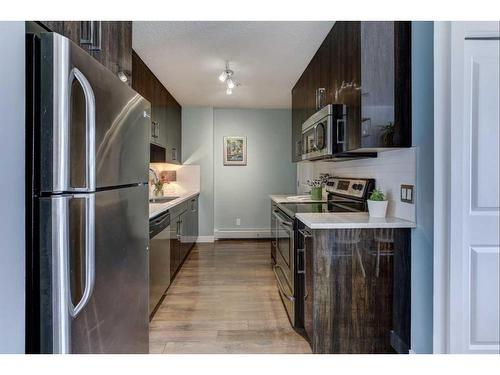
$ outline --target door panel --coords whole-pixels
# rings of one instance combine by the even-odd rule
[[[180,246],[179,233],[180,227],[179,220],[179,216],[171,217],[170,234],[170,276],[172,281],[175,276],[175,274],[179,266],[180,262]]]
[[[499,103],[500,80],[498,68],[500,64],[500,52],[498,23],[490,23],[497,36],[497,40],[466,39],[469,28],[476,31],[477,23],[458,23],[452,23],[452,40],[456,40],[452,54],[452,80],[451,174],[450,256],[450,315],[449,350],[453,353],[500,353],[500,347],[500,262],[500,244],[499,231],[500,223],[499,194],[499,140],[500,128]],[[487,27],[489,23],[481,23],[481,27]]]
[[[314,325],[313,327],[313,302],[314,298],[313,279],[314,250],[313,241],[313,237],[308,237],[303,239],[304,243],[304,267],[305,271],[304,280],[304,296],[303,294],[304,302],[304,328],[310,342],[312,342]]]
[[[147,353],[149,344],[148,331],[149,312],[148,307],[148,257],[147,253],[148,239],[148,189],[146,185],[108,191],[84,195],[93,197],[95,217],[94,236],[85,236],[85,205],[81,195],[64,195],[41,199],[41,259],[42,353],[59,352],[60,335],[52,335],[57,327],[67,327],[68,347],[63,350],[72,353]],[[94,265],[94,281],[89,301],[75,317],[70,316],[69,300],[64,300],[65,295],[69,295],[74,306],[81,300],[88,281],[85,277],[86,270]],[[87,238],[94,239],[95,261],[87,263]],[[67,208],[62,211],[56,209],[61,201],[67,202]]]
[[[148,258],[146,249],[148,245],[148,190],[146,186],[100,192],[95,194],[95,222],[95,285],[91,301],[78,317],[72,322],[72,353],[147,353],[149,344],[148,333],[148,298]]]
[[[150,240],[149,255],[149,285],[150,289],[149,293],[150,297],[149,302],[149,313],[151,314],[161,298],[170,284],[170,226],[168,226]]]
[[[150,112],[150,104],[83,50],[68,39],[55,33],[42,33],[41,101],[42,105],[41,136],[41,160],[43,173],[41,179],[42,191],[71,191],[75,188],[82,188],[81,176],[85,176],[86,166],[85,159],[95,165],[96,187],[98,188],[146,182],[149,158],[149,119],[143,115]],[[86,135],[95,141],[95,154],[84,157],[88,149]],[[95,119],[95,137],[92,138],[92,126],[88,124],[89,119]],[[81,80],[89,82],[87,89],[83,90],[84,84]],[[84,77],[77,81],[80,76]]]
[[[182,263],[187,255],[189,251],[191,246],[190,231],[191,221],[189,215],[189,209],[181,214],[179,218],[180,224],[180,263]]]

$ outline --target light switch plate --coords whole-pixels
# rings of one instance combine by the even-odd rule
[[[410,185],[402,184],[401,187],[400,199],[402,202],[414,204],[414,185]]]

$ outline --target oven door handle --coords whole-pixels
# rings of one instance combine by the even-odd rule
[[[281,224],[282,224],[289,227],[293,227],[293,221],[290,221],[283,217],[279,212],[280,211],[275,210],[274,209],[273,214]]]
[[[298,230],[301,235],[305,238],[313,237],[312,236],[312,234],[304,229],[300,229]]]
[[[273,267],[273,271],[275,275],[277,282],[278,288],[283,296],[289,300],[289,301],[293,302],[295,301],[295,297],[289,295],[285,292],[282,284],[277,272],[277,268],[282,268],[278,265],[274,265]]]

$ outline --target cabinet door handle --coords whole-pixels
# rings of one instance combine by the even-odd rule
[[[101,21],[81,21],[81,35],[80,44],[84,45],[88,45],[90,51],[101,51],[101,41],[102,37],[101,28]]]

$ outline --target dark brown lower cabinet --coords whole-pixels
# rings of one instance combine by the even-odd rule
[[[182,263],[185,259],[188,253],[191,248],[191,243],[188,234],[189,228],[188,211],[186,211],[180,215],[179,220],[180,247],[180,260]]]
[[[170,273],[172,281],[193,247],[198,237],[198,195],[188,201],[181,203],[170,210],[171,219],[170,224]]]
[[[402,270],[397,266],[404,263],[408,267],[409,263],[410,229],[355,229],[311,230],[306,228],[312,236],[306,239],[305,256],[304,315],[304,329],[314,353],[396,353],[391,342],[395,337],[401,341],[409,340],[410,296],[408,282],[402,282],[394,277],[409,279],[409,268]]]
[[[178,237],[179,229],[178,217],[171,217],[170,232],[170,276],[171,280],[173,280],[179,267],[181,262],[180,247],[180,241]]]
[[[304,298],[303,296],[304,302],[304,329],[307,336],[310,342],[313,335],[313,303],[314,299],[313,276],[313,263],[314,259],[313,254],[314,250],[312,237],[308,237],[303,239],[305,244],[304,249],[304,267],[305,271],[304,278]]]

